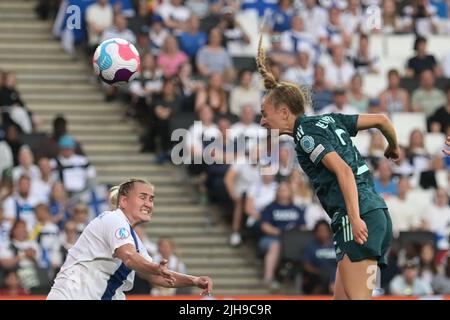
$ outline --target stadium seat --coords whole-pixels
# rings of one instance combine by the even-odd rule
[[[443,188],[448,188],[449,184],[449,180],[448,179],[449,173],[447,170],[443,169],[436,172],[435,177],[436,175],[436,180],[438,187]]]
[[[256,71],[257,67],[256,66],[256,61],[254,57],[238,56],[234,57],[232,57],[233,64],[235,68],[239,71],[245,69],[249,69],[252,71]]]
[[[412,130],[417,129],[421,130],[422,132],[426,132],[426,119],[424,114],[420,113],[409,113],[400,112],[396,113],[392,113],[391,118],[394,125],[398,134],[399,144],[407,146],[409,143],[409,136]]]
[[[416,188],[409,191],[407,197],[418,205],[425,207],[425,208],[433,203],[434,191],[435,190],[428,189],[430,190],[426,190],[421,188]]]
[[[421,244],[419,245],[432,241],[434,244],[436,240],[435,234],[433,232],[425,231],[403,231],[399,233],[398,241],[399,239],[400,246],[404,248],[407,244]]]
[[[425,136],[425,146],[427,150],[431,155],[440,154],[441,154],[441,151],[444,147],[444,143],[445,137],[443,134],[439,133],[427,133]]]
[[[282,234],[281,238],[281,242],[282,248],[281,257],[282,261],[287,261],[296,263],[300,262],[306,247],[314,238],[313,232],[295,229],[296,230],[291,230]]]
[[[362,156],[366,156],[368,155],[368,151],[370,144],[371,136],[369,132],[365,131],[359,131],[357,135],[354,137],[352,137],[354,144],[360,152]]]

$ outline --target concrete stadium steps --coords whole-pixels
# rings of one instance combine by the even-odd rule
[[[74,60],[69,55],[54,54],[30,53],[26,52],[2,53],[0,55],[0,61],[7,63],[13,63],[26,62],[33,61],[37,63],[57,63],[66,62],[70,63]],[[0,41],[4,41],[0,37]]]
[[[268,294],[261,282],[261,269],[249,255],[245,248],[231,248],[228,243],[230,230],[208,207],[198,204],[198,194],[187,181],[182,167],[167,164],[162,166],[154,164],[155,154],[141,154],[138,135],[141,131],[134,122],[123,119],[123,112],[127,108],[119,103],[105,103],[101,85],[92,82],[92,67],[85,57],[74,58],[64,53],[59,40],[54,39],[52,35],[52,22],[39,20],[33,17],[36,1],[26,0],[0,0],[0,69],[10,70],[16,73],[19,91],[27,105],[42,125],[42,130],[50,132],[55,114],[63,114],[68,120],[68,130],[81,143],[91,162],[97,169],[99,183],[114,185],[132,177],[145,178],[155,184],[155,210],[152,222],[143,226],[145,231],[152,241],[156,241],[159,236],[169,235],[174,239],[190,274],[211,275],[215,282],[215,294],[228,295],[242,294],[247,295]]]

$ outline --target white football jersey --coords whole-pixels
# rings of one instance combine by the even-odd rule
[[[56,278],[53,286],[47,298],[50,300],[59,299],[82,300],[114,300],[125,299],[124,291],[132,290],[135,272],[124,265],[122,261],[114,256],[115,249],[127,244],[131,244],[135,246],[140,254],[151,262],[152,258],[148,254],[145,247],[136,234],[121,209],[113,211],[106,211],[90,222],[73,247],[69,250],[66,260]]]

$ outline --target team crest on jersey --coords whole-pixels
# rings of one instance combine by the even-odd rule
[[[115,231],[115,235],[118,240],[122,240],[128,238],[130,235],[129,231],[126,228],[122,227],[123,228],[119,228]]]
[[[314,148],[315,147],[315,143],[314,139],[310,136],[303,136],[301,140],[300,139],[300,144],[302,148],[306,153],[310,153]]]

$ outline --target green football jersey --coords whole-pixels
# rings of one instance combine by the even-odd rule
[[[341,191],[335,174],[329,171],[321,162],[325,155],[334,151],[350,166],[354,174],[357,186],[360,211],[361,215],[375,209],[387,208],[384,201],[375,189],[371,172],[350,137],[356,136],[358,115],[328,114],[317,116],[301,116],[297,118],[293,133],[298,161],[303,170],[308,176],[323,207],[332,220],[334,213],[346,214],[346,208],[343,195]]]

